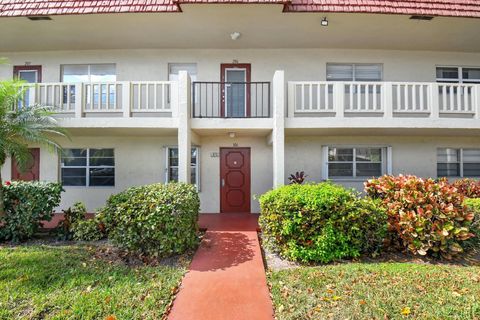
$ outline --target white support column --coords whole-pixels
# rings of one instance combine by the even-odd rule
[[[285,107],[285,78],[284,71],[280,70],[275,72],[273,79],[273,128],[272,132],[273,166],[273,187],[275,188],[283,185],[285,181]]]
[[[122,103],[123,117],[127,117],[128,118],[131,116],[132,104],[131,94],[132,88],[131,82],[125,82],[123,83],[122,84]],[[139,88],[139,95],[141,94]]]
[[[75,118],[79,118],[83,117],[83,100],[84,94],[83,89],[83,85],[82,83],[79,83],[75,84],[75,105],[74,103]]]
[[[384,118],[389,118],[389,119],[393,118],[393,84],[390,82],[386,82],[381,85],[381,89],[382,91],[381,96],[381,100]],[[383,98],[382,96],[383,93]]]
[[[178,178],[180,182],[190,183],[191,167],[191,134],[190,121],[191,99],[191,81],[187,71],[179,71],[178,94],[178,148],[178,163]]]
[[[430,92],[430,96],[431,106],[430,104],[431,110],[431,118],[436,119],[440,118],[439,117],[440,110],[439,109],[440,107],[439,102],[440,104],[439,95],[439,88],[438,84],[430,84],[429,87]]]

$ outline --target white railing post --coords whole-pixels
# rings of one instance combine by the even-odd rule
[[[179,82],[175,81],[171,83],[170,88],[170,107],[172,114],[172,118],[177,118],[179,109],[178,111],[179,105],[178,107],[179,88],[178,83]]]
[[[285,76],[283,70],[278,70],[274,72],[273,82],[273,118],[272,141],[273,163],[273,187],[275,188],[281,186],[285,183],[285,130],[284,132],[285,124]]]
[[[38,85],[36,84],[28,87],[27,86],[28,93],[27,91],[28,97],[28,101],[30,104],[31,105],[37,104],[37,89]]]
[[[336,117],[341,118],[343,118],[345,113],[345,84],[341,82],[335,82],[333,85],[333,99],[334,109],[336,113]]]
[[[84,87],[82,83],[76,83],[75,86],[75,103],[74,108],[75,118],[79,118],[83,117],[84,107],[84,91],[83,89]],[[70,95],[70,93],[68,89],[67,90],[67,94]]]
[[[438,84],[434,83],[433,83],[429,85],[429,92],[431,104],[431,118],[436,119],[438,119],[440,114],[439,107],[440,109],[439,102],[439,88]]]
[[[187,71],[179,71],[178,94],[178,178],[179,182],[190,183],[191,169],[191,131],[190,124],[191,102],[191,80]]]
[[[295,115],[296,94],[295,89],[296,91],[296,87],[295,83],[291,82],[288,82],[288,93],[287,91],[288,100],[287,109],[288,109],[287,113],[287,117],[293,118]]]
[[[474,116],[475,119],[480,119],[480,84],[475,84],[474,87],[473,93],[474,95],[472,100],[473,104],[473,108]]]
[[[123,117],[127,118],[131,117],[131,111],[133,108],[132,104],[131,93],[132,89],[131,82],[123,82],[121,86],[122,88],[122,103]]]
[[[381,102],[383,110],[384,116],[386,118],[393,118],[393,83],[389,82],[384,82],[386,83],[381,84]]]

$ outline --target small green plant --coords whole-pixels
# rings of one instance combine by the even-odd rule
[[[463,251],[464,241],[474,236],[470,230],[475,215],[474,211],[464,204],[464,196],[458,192],[456,188],[443,178],[437,181],[430,179],[424,179],[409,175],[407,176],[400,175],[398,176],[384,176],[377,179],[368,180],[365,184],[365,191],[373,198],[381,199],[388,216],[389,229],[393,242],[409,250],[413,253],[423,255],[429,254],[440,255],[448,259]]]
[[[71,230],[73,234],[73,239],[79,241],[97,241],[105,238],[105,235],[101,228],[101,224],[96,217],[93,218],[76,221],[72,226]]]
[[[41,221],[51,221],[54,208],[60,204],[61,194],[63,190],[61,185],[57,183],[36,182],[16,181],[7,181],[3,187],[3,191],[6,216],[0,216],[0,240],[10,240],[14,242],[30,239],[42,226]]]
[[[86,219],[86,215],[87,211],[85,205],[81,202],[77,202],[73,205],[74,206],[64,210],[62,210],[64,214],[64,219],[60,221],[56,229],[57,234],[60,240],[72,240],[73,236],[72,226],[76,223],[82,220]]]
[[[131,251],[154,256],[168,256],[174,254],[180,254],[195,247],[198,241],[198,227],[197,223],[200,203],[196,188],[192,185],[180,183],[171,183],[167,184],[155,184],[130,188],[123,192],[112,196],[108,199],[106,207],[100,210],[98,218],[103,224],[110,240],[121,247]]]
[[[317,184],[293,184],[270,191],[260,197],[261,213],[259,220],[264,244],[271,250],[288,259],[305,262],[318,262],[327,263],[339,259],[356,257],[364,253],[374,253],[380,250],[386,234],[386,216],[378,201],[358,198],[357,193],[329,182]]]

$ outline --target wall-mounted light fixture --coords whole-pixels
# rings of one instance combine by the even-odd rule
[[[323,17],[321,21],[321,26],[326,27],[329,25],[329,22],[326,17]]]
[[[235,41],[236,40],[237,40],[241,37],[241,33],[239,32],[234,32],[230,34],[231,39]]]
[[[230,138],[235,138],[236,137],[236,133],[234,132],[229,132],[228,134]]]

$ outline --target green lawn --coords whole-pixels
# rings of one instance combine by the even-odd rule
[[[186,269],[184,266],[150,266],[130,267],[122,263],[95,258],[91,247],[77,245],[59,246],[49,246],[31,245],[33,246],[0,247],[0,319],[161,319],[168,307]]]
[[[278,320],[289,319],[404,319],[408,318],[423,319],[480,319],[480,266],[432,265],[409,263],[351,263],[314,267],[301,267],[294,269],[270,272],[268,277]]]

